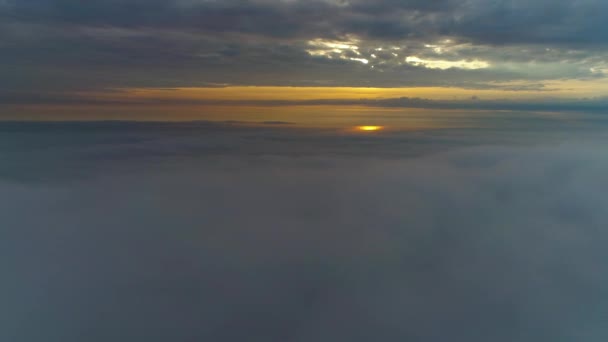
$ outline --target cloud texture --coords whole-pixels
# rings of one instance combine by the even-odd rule
[[[604,341],[608,336],[606,325],[608,277],[605,271],[608,203],[604,190],[608,185],[608,159],[602,151],[606,138],[577,136],[565,139],[537,135],[527,142],[511,132],[506,137],[449,131],[360,137],[294,129],[289,133],[271,126],[252,128],[231,125],[99,124],[4,124],[3,128],[2,161],[0,184],[0,264],[3,270],[0,338],[9,341],[276,341],[397,340],[420,341]]]
[[[606,2],[599,0],[569,1],[472,0],[462,1],[370,1],[290,0],[197,0],[167,1],[112,0],[94,3],[70,0],[43,0],[21,1],[8,0],[0,3],[1,89],[52,93],[61,90],[131,87],[156,87],[225,85],[370,86],[380,87],[425,86],[491,87],[496,82],[524,81],[534,83],[560,79],[596,79],[605,77],[607,29],[603,13],[608,12]]]

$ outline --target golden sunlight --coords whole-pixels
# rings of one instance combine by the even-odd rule
[[[367,132],[378,131],[383,129],[383,126],[358,126],[357,129],[361,131]]]

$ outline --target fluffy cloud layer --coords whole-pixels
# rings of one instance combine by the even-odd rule
[[[608,208],[604,190],[608,184],[605,140],[576,135],[571,143],[540,135],[528,142],[511,133],[498,139],[499,132],[485,135],[462,131],[405,133],[363,137],[306,131],[209,125],[105,124],[3,124],[0,193],[0,264],[3,270],[0,336],[9,341],[196,341],[337,341],[403,340],[420,341],[604,341],[608,336],[605,322],[608,280],[605,270]]]

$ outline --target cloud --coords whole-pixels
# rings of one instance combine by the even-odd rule
[[[115,0],[92,4],[71,0],[36,0],[27,2],[10,1],[1,8],[5,17],[31,22],[67,25],[135,27],[185,28],[216,32],[238,32],[283,37],[336,37],[346,34],[354,34],[375,39],[387,39],[404,38],[410,36],[428,39],[440,36],[451,36],[475,39],[493,43],[543,43],[551,42],[577,44],[606,43],[601,13],[607,9],[605,3],[599,0],[571,1],[538,1],[533,3],[517,0],[488,1],[484,0],[457,1],[445,0],[435,2],[382,0],[371,3],[364,1],[270,1],[266,0],[250,1],[235,0],[219,1]]]
[[[197,124],[109,123],[101,124],[71,123],[2,123],[2,164],[15,168],[11,173],[3,166],[0,178],[1,265],[4,273],[0,337],[13,341],[102,341],[106,340],[155,341],[211,340],[215,341],[458,340],[476,341],[605,340],[608,334],[604,320],[608,279],[604,270],[607,212],[604,190],[608,182],[604,139],[577,134],[568,143],[541,132],[528,142],[513,130],[500,144],[496,132],[414,132],[374,137],[256,127],[201,122]]]
[[[35,0],[31,1],[4,1],[0,7],[0,39],[4,53],[0,54],[0,62],[7,67],[0,68],[0,90],[29,89],[43,93],[58,89],[97,89],[121,87],[141,87],[206,86],[210,84],[267,85],[404,86],[466,86],[470,84],[490,84],[495,81],[526,80],[534,83],[554,79],[580,79],[605,76],[606,44],[605,23],[600,13],[606,12],[605,3],[598,0],[572,1],[537,1],[533,3],[515,0],[425,1],[324,1],[235,0],[217,1],[117,0],[94,3],[69,0]],[[309,42],[322,41],[346,42],[357,39],[357,49],[330,53],[310,46]],[[430,70],[425,63],[414,66],[407,62],[407,58],[441,62],[444,66],[454,66],[453,70]],[[466,69],[475,61],[490,66],[482,71]],[[394,53],[380,53],[377,48]]]
[[[243,106],[272,107],[295,106],[362,106],[384,108],[419,108],[443,110],[468,110],[528,112],[577,112],[583,115],[594,113],[604,114],[608,109],[608,98],[603,97],[589,98],[560,98],[550,89],[545,89],[540,85],[495,85],[496,89],[510,91],[523,91],[530,90],[547,93],[544,97],[536,99],[496,99],[486,100],[474,95],[470,98],[453,100],[441,100],[413,97],[382,98],[336,99],[281,100],[269,99],[257,100],[221,99],[198,99],[194,96],[179,98],[163,97],[161,93],[158,97],[142,97],[124,96],[129,93],[124,90],[113,90],[103,93],[81,93],[77,95],[65,92],[58,92],[47,94],[40,94],[36,92],[8,92],[4,95],[0,94],[0,105],[43,105],[74,106],[83,105],[108,106],[151,106]],[[178,89],[160,89],[166,92],[170,92]],[[4,119],[12,118],[8,116]]]

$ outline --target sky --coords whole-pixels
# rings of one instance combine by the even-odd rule
[[[608,229],[608,1],[602,0],[31,0],[0,0],[0,341],[15,342],[385,342],[604,342],[608,340]]]
[[[73,0],[1,0],[0,5],[0,109],[2,119],[91,120],[116,119],[141,120],[221,120],[231,111],[229,120],[262,121],[259,108],[269,112],[287,112],[273,107],[299,107],[317,118],[301,124],[333,127],[342,123],[322,117],[338,107],[369,108],[382,113],[385,108],[423,108],[510,109],[514,107],[548,111],[607,110],[608,72],[607,56],[608,30],[604,13],[608,12],[608,5],[603,0],[470,0],[460,1],[378,0],[373,2],[360,0],[117,0],[91,3]],[[282,115],[275,114],[273,120],[292,121]]]

